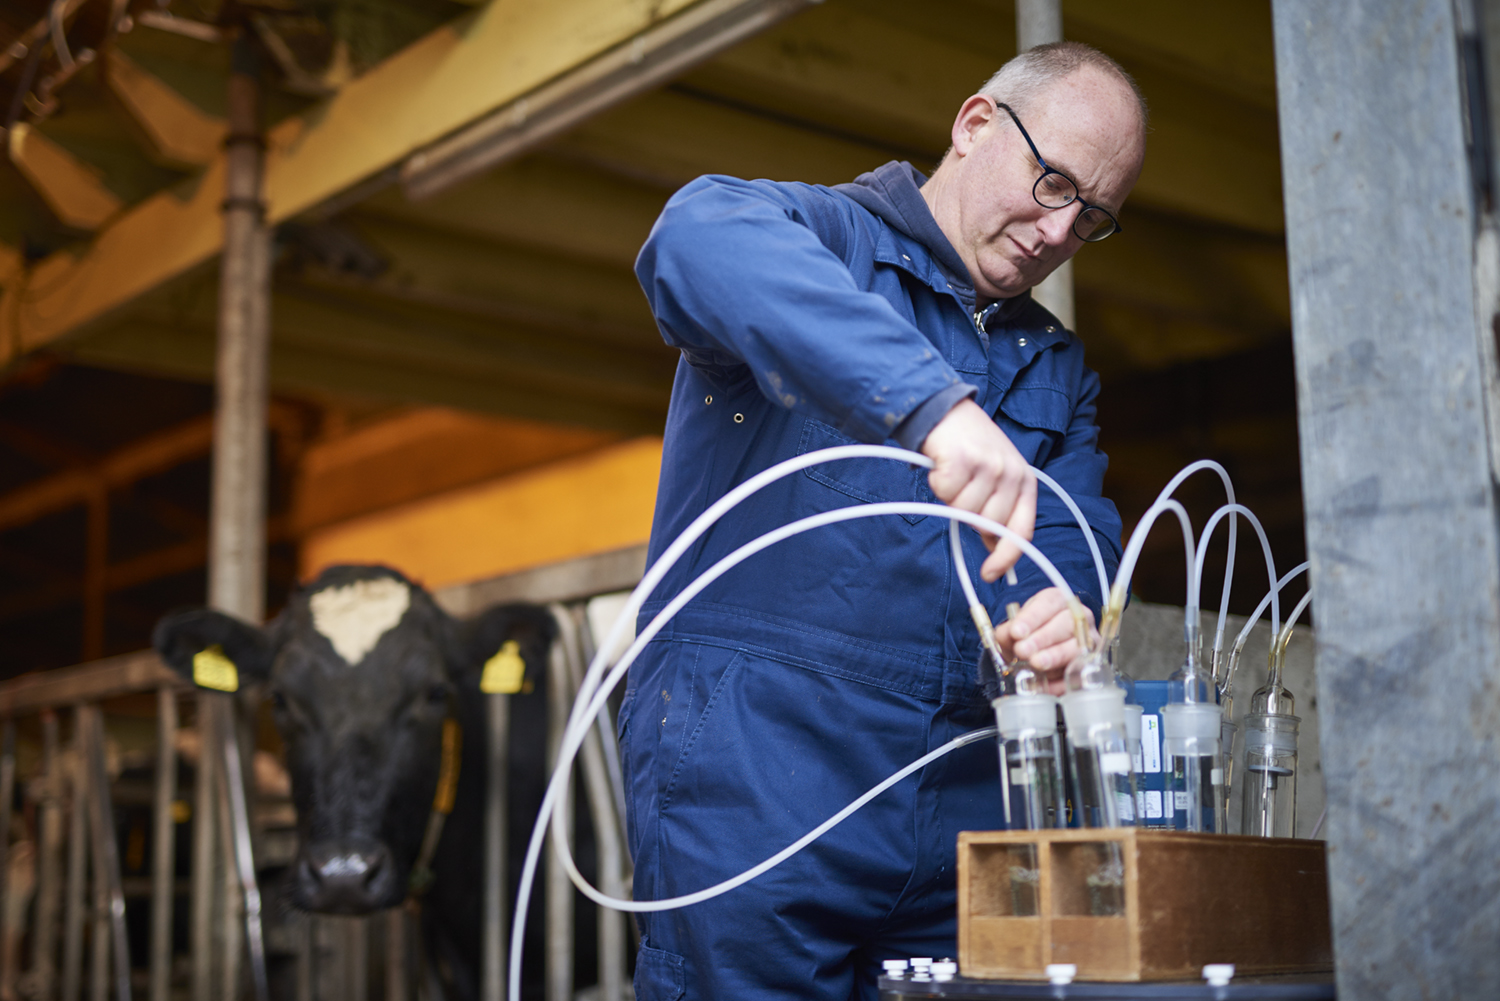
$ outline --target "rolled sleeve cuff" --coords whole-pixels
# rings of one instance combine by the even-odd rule
[[[912,451],[918,451],[930,432],[954,406],[963,400],[974,397],[977,393],[977,388],[966,383],[959,382],[939,391],[911,412],[898,426],[891,436],[898,445]]]

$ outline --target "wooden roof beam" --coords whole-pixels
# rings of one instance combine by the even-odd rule
[[[659,0],[651,3],[592,0],[540,4],[523,0],[495,0],[483,8],[429,34],[350,83],[312,111],[285,121],[269,131],[264,190],[271,224],[282,222],[344,195],[494,111],[586,67],[652,29],[711,0]],[[16,300],[19,291],[8,287],[0,304],[0,364],[63,337],[212,258],[221,248],[224,155],[221,151],[198,179],[150,198],[120,215],[80,254],[57,252],[31,270],[24,306]],[[793,9],[788,0],[740,0],[745,6]],[[550,110],[535,96],[525,107],[528,115],[543,116]]]

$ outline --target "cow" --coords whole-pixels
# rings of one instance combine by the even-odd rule
[[[512,761],[511,840],[528,830],[540,799],[547,714],[541,705],[548,651],[557,631],[550,613],[536,605],[512,604],[493,608],[466,622],[442,612],[426,591],[397,571],[383,566],[336,566],[293,593],[282,613],[263,628],[210,609],[191,609],[168,615],[157,624],[152,642],[165,664],[190,679],[219,687],[223,678],[202,677],[205,661],[222,675],[228,661],[240,685],[264,685],[285,750],[297,820],[298,855],[287,877],[293,905],[310,912],[352,915],[398,906],[414,891],[420,893],[423,941],[448,999],[479,996],[482,916],[482,851],[487,732],[479,682],[486,663],[500,654],[499,670],[524,665],[524,684],[512,707]],[[445,739],[449,763],[459,762],[451,809],[431,857],[430,871],[416,871],[445,763]]]

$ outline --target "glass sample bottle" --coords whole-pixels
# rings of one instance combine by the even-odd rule
[[[1135,773],[1127,740],[1125,720],[1125,691],[1108,682],[1104,687],[1071,690],[1061,698],[1067,728],[1069,759],[1073,782],[1074,804],[1081,826],[1091,828],[1134,826],[1136,821]]]
[[[1042,694],[1012,694],[993,700],[1000,734],[1001,777],[1005,792],[1006,827],[1012,830],[1035,830],[1065,826],[1062,772],[1062,745],[1057,729],[1057,698]]]
[[[1242,834],[1268,837],[1292,837],[1295,827],[1298,716],[1273,713],[1250,713],[1245,718],[1245,765],[1241,778],[1244,788]]]
[[[1170,772],[1168,783],[1168,801],[1174,812],[1173,826],[1181,831],[1216,832],[1219,816],[1218,795],[1221,778],[1219,749],[1222,719],[1218,705],[1212,702],[1179,703],[1162,706],[1163,753]]]

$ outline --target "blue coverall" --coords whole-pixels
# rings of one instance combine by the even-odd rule
[[[991,414],[1026,459],[1063,483],[1084,510],[1113,569],[1119,558],[1120,517],[1100,494],[1107,458],[1097,450],[1097,376],[1084,366],[1082,344],[1027,294],[976,313],[967,271],[920,199],[921,173],[893,162],[838,188],[704,176],[672,197],[638,257],[636,269],[665,340],[681,352],[667,425],[650,560],[710,503],[761,469],[807,451],[850,442],[920,444],[914,439],[966,394]],[[898,768],[963,733],[994,722],[977,688],[978,637],[951,566],[944,519],[888,516],[848,522],[796,537],[750,559],[687,606],[630,669],[620,723],[637,900],[689,893],[738,873],[792,842]],[[984,741],[953,753],[893,789],[781,867],[708,903],[642,917],[635,992],[640,1001],[875,998],[880,959],[955,953],[955,841],[959,830],[1003,827],[995,744]],[[736,547],[786,522],[836,507],[879,500],[935,500],[923,469],[888,460],[860,459],[815,467],[782,480],[735,510],[694,546],[643,609],[642,625],[690,580]],[[1066,509],[1042,487],[1034,540],[1097,612],[1101,597],[1085,541]],[[976,574],[985,552],[975,532],[964,529],[969,567],[991,612],[1048,586],[1035,566],[1023,558],[1018,588],[984,584]]]

